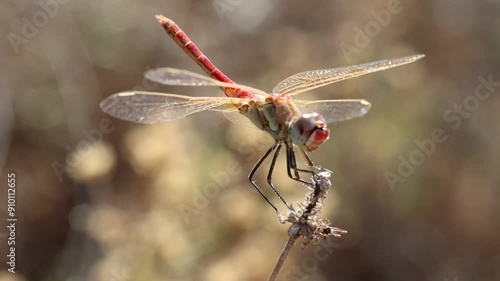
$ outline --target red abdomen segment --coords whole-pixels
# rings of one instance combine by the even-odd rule
[[[171,20],[158,14],[157,18],[171,38],[205,71],[210,77],[219,81],[229,83],[235,83],[215,66],[201,51],[178,26]],[[245,90],[221,87],[225,94],[230,97],[247,98],[252,98],[255,96]]]

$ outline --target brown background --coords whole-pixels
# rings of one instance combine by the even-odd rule
[[[399,11],[383,26],[374,23],[374,14],[384,14],[395,0],[331,1],[155,1],[61,1],[48,16],[37,1],[11,1],[0,3],[0,116],[2,180],[0,221],[5,222],[6,172],[15,172],[17,181],[16,275],[4,274],[2,280],[266,280],[286,239],[287,226],[279,224],[273,213],[245,178],[258,157],[272,144],[272,139],[254,129],[229,123],[220,113],[208,112],[166,124],[143,126],[120,121],[102,113],[98,105],[103,98],[117,92],[134,89],[204,96],[222,96],[217,89],[158,86],[141,77],[146,69],[165,66],[202,72],[167,36],[153,16],[161,13],[175,20],[217,66],[237,82],[269,91],[283,78],[300,71],[342,66],[421,53],[427,57],[410,65],[325,87],[300,96],[305,99],[367,98],[374,106],[364,118],[332,125],[332,138],[311,156],[318,163],[333,170],[333,188],[326,202],[326,217],[350,234],[335,240],[327,259],[316,244],[304,250],[296,246],[279,280],[299,280],[299,269],[308,280],[412,280],[445,281],[500,280],[499,170],[500,130],[498,115],[500,86],[493,87],[491,95],[474,106],[474,95],[480,76],[500,82],[500,22],[498,1],[400,1]],[[282,158],[275,173],[276,184],[289,201],[295,202],[304,197],[305,189],[287,178]],[[430,141],[435,128],[442,128],[446,139],[427,155],[420,153],[416,142]],[[386,179],[388,173],[398,174],[398,167],[412,156],[417,163],[393,186]],[[378,25],[366,42],[355,44],[356,30]],[[34,15],[40,27],[15,44]],[[6,229],[2,227],[0,265],[6,270]],[[342,48],[348,44],[358,47],[357,52],[346,56]],[[470,102],[462,116],[455,110],[465,101]],[[70,168],[59,177],[54,167]],[[258,175],[264,186],[265,172]]]

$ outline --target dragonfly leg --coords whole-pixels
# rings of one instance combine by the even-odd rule
[[[278,147],[279,143],[279,142],[274,143],[264,155],[256,164],[250,173],[248,177],[248,178],[252,184],[257,190],[260,194],[267,202],[276,212],[279,216],[280,214],[278,210],[274,204],[269,200],[258,186],[254,178],[255,174],[261,165],[270,154]],[[273,190],[277,191],[273,187]],[[280,195],[278,197],[282,198]]]
[[[327,170],[322,167],[314,165],[314,164],[308,154],[302,149],[300,149],[309,166],[313,168],[321,171],[325,170]],[[294,170],[301,172],[310,173],[313,175],[317,174],[313,171],[309,170],[301,169],[296,166],[295,166]]]
[[[272,175],[274,170],[275,164],[277,160],[279,154],[282,147],[282,143],[280,142],[279,142],[276,148],[276,150],[272,159],[272,160],[267,177],[267,181],[270,186],[275,193],[284,204],[290,211],[293,211],[292,207],[288,204],[278,191],[274,186],[272,182]]]
[[[311,173],[314,176],[315,172],[309,170],[299,169],[297,166],[295,154],[294,150],[292,145],[287,145],[287,168],[288,176],[292,179],[300,182],[312,188],[314,186],[313,183],[307,181],[301,178],[299,172]],[[292,171],[294,172],[292,175]]]
[[[314,167],[314,164],[311,159],[306,152],[302,149],[300,149],[300,150],[308,163],[309,166]]]
[[[308,154],[302,149],[300,149],[303,155],[308,163],[309,166],[320,171],[326,171],[331,172],[331,171],[321,166],[314,165],[314,164]],[[315,174],[314,172],[306,170],[300,169],[298,169],[299,171],[304,172],[310,172],[314,174]]]

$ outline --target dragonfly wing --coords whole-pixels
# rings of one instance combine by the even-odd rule
[[[222,111],[223,115],[230,121],[235,124],[241,125],[244,126],[254,127],[255,129],[255,126],[251,121],[250,119],[240,113],[240,112],[237,108],[229,109],[228,110],[227,106],[222,106],[224,107],[217,107],[209,109],[209,110],[216,111]]]
[[[329,69],[317,70],[302,72],[289,77],[282,81],[273,89],[273,93],[294,95],[333,83],[375,72],[395,67],[413,62],[425,56],[423,55],[414,55],[396,59],[382,60],[358,65]]]
[[[234,111],[224,111],[224,116],[230,121],[235,124],[247,127],[251,127],[256,128],[254,124],[252,123],[250,119],[249,119],[243,115],[237,110],[232,110]]]
[[[233,110],[239,106],[245,101],[244,99],[223,97],[191,97],[179,95],[149,92],[143,92],[136,91],[132,92],[124,92],[115,94],[103,100],[100,105],[103,111],[119,119],[141,123],[149,124],[153,123],[173,121],[201,111],[212,109],[221,111],[228,110]]]
[[[261,90],[251,87],[234,83],[228,83],[219,81],[206,76],[202,75],[189,71],[170,68],[160,68],[156,69],[152,69],[145,72],[145,77],[150,80],[159,83],[167,85],[182,86],[214,86],[224,88],[234,88],[246,90],[260,96],[268,96],[268,94]]]
[[[311,113],[315,112],[323,116],[327,124],[332,123],[344,121],[363,116],[369,111],[371,105],[368,101],[360,99],[346,99],[344,100],[324,100],[316,101],[294,100],[295,103],[303,113]]]

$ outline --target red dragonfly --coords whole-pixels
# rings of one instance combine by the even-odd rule
[[[315,166],[306,152],[313,151],[329,138],[330,133],[327,124],[364,116],[372,106],[368,101],[359,99],[309,101],[292,99],[292,96],[340,81],[414,62],[425,55],[416,55],[390,60],[385,60],[345,67],[302,72],[291,76],[282,81],[269,93],[247,86],[235,83],[217,68],[173,21],[163,16],[156,17],[170,36],[210,77],[184,70],[169,68],[162,68],[146,71],[145,78],[165,85],[188,86],[211,86],[220,87],[228,97],[193,97],[171,94],[135,91],[118,93],[103,100],[100,105],[103,111],[120,119],[147,124],[177,120],[205,110],[223,111],[229,119],[233,112],[244,115],[258,128],[267,132],[275,139],[275,143],[271,146],[250,172],[248,179],[261,195],[279,215],[278,209],[264,194],[257,184],[254,177],[257,171],[266,158],[273,154],[267,177],[267,183],[285,205],[292,211],[291,207],[282,197],[272,182],[272,174],[280,151],[284,144],[286,148],[287,172],[290,178],[311,187],[311,183],[301,178],[300,173],[315,173],[314,171],[298,168],[294,150],[296,148],[303,153],[310,167],[320,169],[322,167]]]

